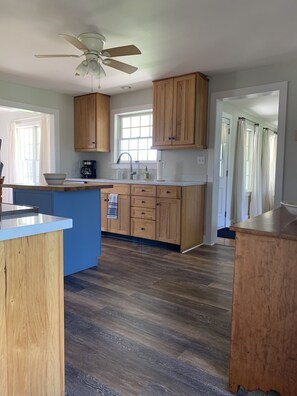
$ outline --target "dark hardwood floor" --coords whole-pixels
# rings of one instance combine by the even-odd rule
[[[99,270],[95,267],[65,278],[65,343],[66,365],[66,396],[115,395],[129,396],[134,395],[148,396],[167,395],[204,396],[231,395],[228,391],[228,369],[231,311],[231,297],[234,248],[227,246],[203,246],[185,254],[169,250],[103,237],[102,256],[99,261]]]

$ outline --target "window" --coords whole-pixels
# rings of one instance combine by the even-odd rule
[[[157,150],[151,149],[152,143],[152,109],[147,111],[129,113],[124,113],[116,115],[117,135],[118,139],[115,139],[115,152],[116,158],[123,152],[128,152],[134,161],[144,162],[157,160]]]
[[[23,126],[16,124],[15,131],[15,163],[16,167],[15,172],[16,182],[29,184],[34,183],[39,183],[40,153],[41,129],[40,125],[40,121],[34,121],[29,125]]]

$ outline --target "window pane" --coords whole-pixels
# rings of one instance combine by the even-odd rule
[[[138,148],[138,141],[135,139],[132,140],[132,138],[129,142],[129,150],[137,150]]]
[[[129,149],[129,141],[127,140],[122,140],[120,143],[120,150],[121,152],[126,151]]]
[[[138,152],[135,150],[130,150],[129,152],[131,156],[133,161],[139,160],[138,159]]]
[[[131,118],[131,126],[134,127],[139,127],[140,125],[140,116],[134,116],[132,117]]]
[[[147,139],[139,139],[139,149],[146,149],[148,148]]]
[[[130,138],[130,128],[126,128],[122,129],[121,137],[124,139]]]
[[[138,128],[131,128],[131,136],[132,138],[136,138],[139,137],[140,133],[140,129]]]
[[[121,118],[122,124],[122,128],[126,128],[130,127],[130,117],[123,117]]]
[[[146,126],[150,125],[150,115],[146,114],[147,115],[142,115],[141,118],[141,126]]]
[[[150,136],[150,128],[148,127],[142,127],[141,130],[141,137],[146,137]]]

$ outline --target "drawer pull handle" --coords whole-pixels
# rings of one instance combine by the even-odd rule
[[[170,191],[166,191],[166,194],[170,194],[171,192]]]
[[[105,202],[109,202],[109,199],[104,199]]]
[[[141,229],[142,231],[146,229],[142,227]]]
[[[144,204],[145,202],[146,201],[142,201],[140,202]]]
[[[143,189],[140,191],[144,192],[147,190]]]
[[[145,215],[145,212],[141,212],[142,215]]]

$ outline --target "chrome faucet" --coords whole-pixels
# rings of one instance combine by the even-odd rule
[[[121,157],[125,154],[129,156],[130,160],[130,171],[129,173],[130,177],[129,177],[132,181],[133,179],[133,175],[137,174],[135,173],[137,172],[133,171],[132,164],[132,159],[131,155],[127,152],[122,152],[119,156],[117,160],[117,164],[121,163],[120,162]]]

